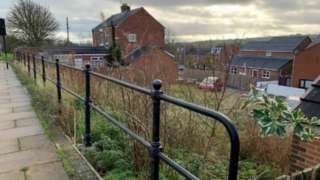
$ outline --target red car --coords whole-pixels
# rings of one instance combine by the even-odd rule
[[[201,89],[208,90],[221,91],[224,85],[222,81],[217,77],[209,77],[205,78],[199,85],[200,90]]]

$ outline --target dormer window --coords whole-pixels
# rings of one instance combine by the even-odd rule
[[[128,36],[128,42],[131,43],[135,43],[136,41],[136,33],[129,33]]]

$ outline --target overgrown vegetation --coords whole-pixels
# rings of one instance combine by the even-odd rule
[[[218,123],[213,123],[207,118],[189,111],[163,102],[161,108],[161,143],[166,153],[201,179],[226,179],[229,154],[229,139],[223,127]],[[202,91],[191,85],[183,84],[175,85],[166,85],[163,90],[170,94],[212,109],[217,109],[226,114],[234,120],[239,130],[241,141],[241,151],[239,171],[239,179],[271,179],[285,171],[288,158],[289,140],[280,139],[272,137],[260,138],[256,124],[248,114],[249,110],[239,111],[241,92],[228,89],[220,102],[221,92],[214,92]],[[148,152],[122,132],[93,111],[92,116],[92,137],[93,145],[89,148],[83,148],[82,151],[90,162],[105,179],[147,179],[149,158]],[[124,123],[132,130],[146,139],[150,141],[151,117],[151,99],[145,96],[92,76],[92,96],[93,102],[107,111],[114,117]],[[48,109],[47,104],[55,103],[55,87],[47,83],[46,87],[40,91],[49,91],[44,97],[38,96],[42,99],[35,100],[39,105],[39,110],[50,116],[54,116],[69,136],[78,144],[83,144],[84,125],[83,114],[83,103],[63,93],[63,102],[59,109]],[[63,85],[81,95],[84,94],[83,74],[77,71],[61,68]],[[161,179],[183,179],[166,165],[161,164]],[[55,79],[55,67],[48,64],[46,68],[49,78]],[[19,71],[24,71],[21,66],[17,65]]]

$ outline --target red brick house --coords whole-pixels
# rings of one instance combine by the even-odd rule
[[[113,15],[103,22],[97,26],[92,30],[93,42],[93,47],[108,47],[113,43],[113,39],[115,39],[115,43],[120,47],[123,57],[127,56],[130,53],[137,48],[144,46],[153,46],[163,48],[165,44],[164,38],[165,34],[165,27],[161,24],[153,17],[142,7],[136,9],[132,9],[126,4],[121,5],[121,12]],[[112,33],[112,29],[114,26],[114,33]]]
[[[308,47],[298,53],[295,58],[293,63],[292,80],[292,85],[293,87],[304,88],[309,88],[314,80],[319,74],[320,76],[320,36],[312,42]]]
[[[287,85],[287,79],[290,78],[291,74],[292,64],[292,60],[288,58],[272,57],[254,57],[242,56],[238,56],[233,59],[230,66],[230,74],[233,75],[246,76],[253,80],[252,84],[253,83],[257,81],[279,81],[280,86],[281,85]]]
[[[176,62],[175,64],[174,56],[164,50],[165,44],[165,27],[161,24],[142,7],[136,9],[132,9],[126,4],[121,5],[121,12],[113,15],[92,30],[93,40],[93,45],[96,47],[111,47],[115,45],[120,49],[122,58],[130,71],[134,72],[136,78],[152,80],[152,79],[159,78],[166,82],[173,82],[177,79],[178,69]],[[139,78],[137,74],[141,75]]]
[[[230,68],[230,73],[233,75],[245,76],[250,79],[251,83],[255,83],[257,81],[270,81],[274,80],[278,81],[279,85],[291,86],[292,65],[298,54],[311,44],[311,39],[307,36],[299,36],[292,36],[274,37],[267,41],[257,41],[249,42],[243,46],[240,50],[239,55],[232,60]]]

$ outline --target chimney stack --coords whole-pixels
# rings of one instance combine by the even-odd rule
[[[130,11],[130,7],[127,3],[123,3],[121,6],[121,10],[122,14],[124,12],[129,12]]]

